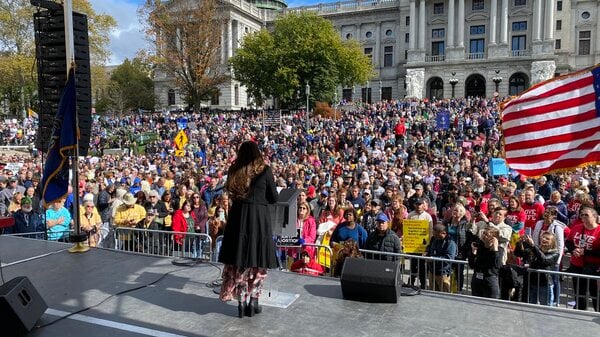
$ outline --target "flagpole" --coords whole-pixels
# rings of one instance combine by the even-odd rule
[[[87,240],[87,235],[81,233],[80,220],[79,184],[78,163],[79,154],[78,109],[76,104],[74,129],[73,132],[75,136],[74,158],[71,161],[73,176],[73,195],[74,197],[73,204],[75,235],[71,237],[71,242],[76,244],[68,250],[70,253],[77,253],[89,251],[89,247],[82,243]],[[64,11],[66,59],[67,69],[67,77],[71,68],[74,68],[72,76],[76,76],[76,72],[74,53],[74,42],[72,6],[72,0],[65,0],[63,5]]]

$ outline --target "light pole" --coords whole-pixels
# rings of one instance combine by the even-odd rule
[[[309,128],[309,110],[310,112],[309,105],[310,86],[307,82],[305,89],[306,99],[306,129],[308,132]]]
[[[357,86],[353,85],[352,90],[352,102],[354,101],[354,97],[356,93],[356,87]]]
[[[370,104],[369,85],[369,81],[366,81],[366,94],[365,96],[367,105],[368,104]]]
[[[379,101],[382,101],[382,82],[383,81],[379,80]]]
[[[454,72],[452,72],[452,78],[449,79],[449,83],[451,84],[452,88],[452,98],[456,97],[455,96],[455,87],[458,82],[458,79],[455,77],[456,73]]]
[[[333,105],[334,103],[334,120],[338,119],[337,118],[337,102],[338,98],[337,89],[336,92],[334,94],[334,100]]]
[[[499,94],[499,85],[502,81],[504,79],[500,76],[499,75],[500,70],[495,70],[496,75],[492,78],[492,80],[495,84],[495,92]]]

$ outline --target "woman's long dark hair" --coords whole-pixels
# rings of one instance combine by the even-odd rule
[[[236,200],[244,199],[248,194],[250,185],[253,179],[264,170],[266,165],[257,144],[251,141],[247,141],[242,143],[237,153],[237,157],[230,167],[225,187],[232,199]]]

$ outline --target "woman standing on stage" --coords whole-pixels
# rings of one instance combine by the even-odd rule
[[[262,155],[256,143],[249,141],[242,143],[238,151],[237,157],[229,169],[227,181],[225,187],[233,203],[228,216],[219,257],[219,261],[225,264],[223,272],[223,281],[220,297],[222,301],[238,300],[238,317],[252,316],[256,313],[261,313],[261,308],[258,302],[267,273],[267,268],[275,268],[277,264],[268,204],[276,203],[278,196],[271,168],[265,163]]]

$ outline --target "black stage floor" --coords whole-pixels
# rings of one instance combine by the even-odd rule
[[[218,277],[220,265],[200,264],[190,267],[175,266],[171,259],[151,257],[101,249],[93,249],[87,253],[72,254],[65,251],[72,245],[10,237],[0,236],[0,254],[5,281],[17,276],[27,276],[44,298],[49,308],[37,324],[47,326],[34,329],[28,336],[58,337],[77,336],[161,336],[165,337],[188,336],[432,336],[569,336],[576,332],[580,336],[598,336],[600,329],[600,314],[572,310],[546,308],[458,296],[429,293],[411,297],[401,297],[398,304],[372,304],[343,300],[338,280],[327,278],[316,278],[276,271],[270,273],[264,295],[266,305],[262,314],[251,318],[237,319],[237,305],[221,303],[209,284]],[[92,308],[58,321],[62,317],[88,307]],[[134,288],[140,289],[113,296]],[[269,289],[272,297],[268,299]]]

